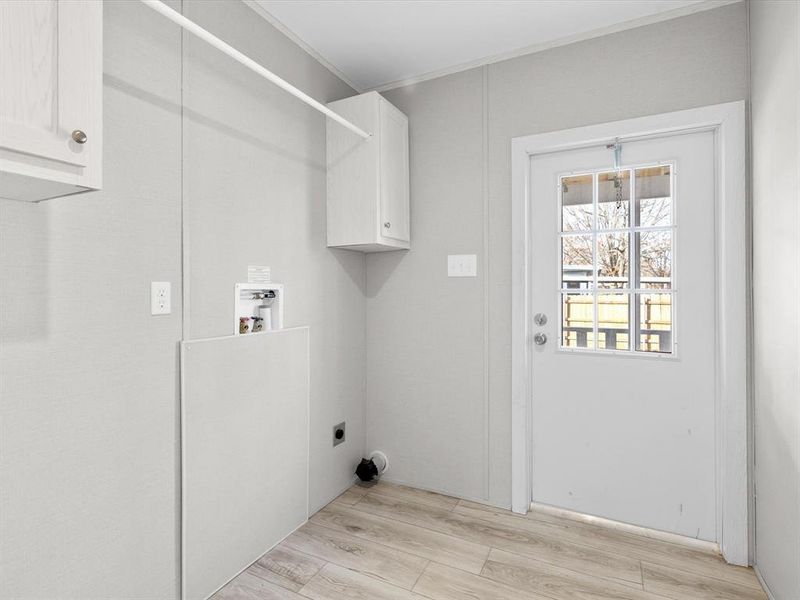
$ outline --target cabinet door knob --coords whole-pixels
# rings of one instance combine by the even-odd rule
[[[387,222],[384,223],[384,228],[390,229],[389,228],[391,227],[391,223],[387,221]]]
[[[77,129],[71,133],[72,140],[79,144],[85,144],[88,138],[84,131]]]

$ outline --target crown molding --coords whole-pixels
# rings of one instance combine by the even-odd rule
[[[699,3],[623,22],[574,35],[536,44],[462,63],[416,76],[382,84],[362,91],[374,91],[381,92],[418,83],[472,69],[539,52],[640,27],[738,3],[745,0],[707,0]]]

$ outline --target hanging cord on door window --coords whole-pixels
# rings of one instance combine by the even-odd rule
[[[617,137],[613,144],[608,144],[606,149],[613,149],[614,153],[614,168],[615,172],[614,177],[614,184],[616,195],[616,206],[617,210],[621,210],[623,203],[623,188],[621,174],[621,156],[622,146]]]

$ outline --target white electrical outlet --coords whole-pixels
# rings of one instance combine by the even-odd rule
[[[470,255],[448,255],[448,277],[477,277],[477,257],[474,253]]]
[[[171,314],[171,282],[151,282],[151,314],[156,315]]]

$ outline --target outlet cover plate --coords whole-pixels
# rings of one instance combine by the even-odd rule
[[[334,447],[345,442],[346,440],[346,422],[341,422],[333,427],[333,433],[332,437],[333,441],[333,445]],[[342,436],[339,440],[336,435],[336,434],[339,429],[343,432]]]
[[[171,313],[171,282],[151,282],[151,315],[162,315]]]

